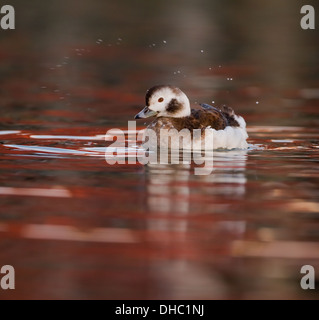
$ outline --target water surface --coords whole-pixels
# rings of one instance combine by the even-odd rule
[[[223,2],[209,1],[156,1],[151,4],[142,0],[138,10],[131,1],[110,2],[88,1],[78,2],[67,0],[44,5],[40,0],[27,6],[21,1],[15,1],[17,28],[12,33],[0,34],[1,51],[0,122],[0,266],[7,264],[14,266],[16,273],[16,290],[0,290],[0,299],[259,299],[318,299],[318,291],[302,290],[300,286],[300,268],[309,263],[319,272],[319,92],[317,31],[300,31],[300,7],[289,0],[254,4],[250,1]],[[173,165],[107,164],[104,150],[112,143],[104,140],[105,134],[111,128],[127,130],[127,123],[143,107],[145,90],[159,83],[170,83],[181,87],[188,95],[193,105],[204,102],[218,106],[229,105],[245,118],[248,126],[250,148],[246,151],[215,151],[213,157],[213,172],[208,175],[194,175],[194,163]],[[136,147],[132,142],[133,131],[126,134],[127,147],[123,149],[126,156],[133,157]],[[148,121],[137,123],[138,129],[144,128]]]

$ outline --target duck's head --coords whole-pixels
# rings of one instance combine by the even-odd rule
[[[170,117],[179,118],[189,116],[191,112],[189,100],[185,94],[178,88],[173,86],[163,85],[159,85],[151,88],[147,91],[145,99],[146,99],[146,106],[134,117],[137,119],[145,118],[154,116],[159,117]]]

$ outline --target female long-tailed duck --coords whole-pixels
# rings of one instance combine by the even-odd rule
[[[183,135],[183,142],[182,147],[188,149],[203,149],[203,140],[206,141],[206,149],[208,140],[208,149],[245,149],[249,146],[246,141],[248,137],[245,120],[240,116],[236,115],[231,107],[224,107],[220,109],[214,107],[206,104],[201,104],[201,109],[191,109],[189,100],[184,92],[177,87],[166,85],[159,85],[149,89],[146,94],[146,107],[136,115],[135,119],[147,118],[155,116],[156,117],[148,126],[144,135],[149,137],[148,141],[156,139],[153,142],[159,147],[180,148],[180,139]],[[190,132],[189,136],[186,132]]]

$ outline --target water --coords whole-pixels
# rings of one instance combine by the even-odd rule
[[[319,272],[319,156],[319,96],[317,31],[301,31],[299,25],[299,6],[283,0],[281,4],[271,1],[264,5],[242,2],[219,4],[213,1],[204,1],[201,7],[197,1],[148,3],[143,1],[138,11],[130,1],[121,1],[116,4],[85,1],[79,6],[68,0],[48,6],[37,0],[27,11],[22,1],[16,1],[17,22],[21,24],[13,34],[0,34],[1,50],[0,177],[0,266],[7,264],[14,266],[16,274],[16,290],[0,290],[1,299],[19,298],[106,299],[283,299],[318,299],[318,290],[302,290],[300,286],[300,268],[309,263]],[[105,149],[111,142],[104,139],[105,133],[112,128],[127,130],[127,123],[143,107],[145,90],[158,83],[170,83],[180,86],[188,95],[192,104],[214,101],[215,106],[229,105],[245,118],[248,126],[250,148],[246,151],[215,151],[213,157],[213,172],[208,175],[194,175],[195,163],[158,165],[124,164],[109,165],[105,159]],[[134,132],[127,132],[124,154],[131,159],[139,146],[131,142]],[[137,122],[140,130],[149,122]]]

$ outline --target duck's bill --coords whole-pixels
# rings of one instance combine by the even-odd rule
[[[150,110],[147,106],[142,110],[133,118],[138,119],[139,119],[151,117],[156,115],[157,113],[156,111]]]

